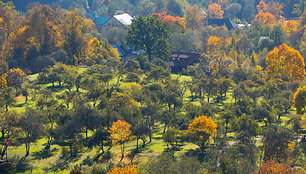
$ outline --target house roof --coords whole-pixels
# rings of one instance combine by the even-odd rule
[[[133,17],[132,17],[128,14],[126,13],[121,14],[112,16],[124,25],[131,25],[132,23]]]
[[[229,19],[208,19],[207,21],[207,25],[214,26],[221,26],[225,25],[228,29],[229,30],[238,28],[238,25],[236,23]]]
[[[191,52],[177,51],[173,51],[172,53],[170,62],[168,62],[169,66],[172,67],[182,68],[186,68],[190,65],[198,61],[199,61],[201,54],[199,53]]]
[[[102,25],[106,23],[107,21],[111,19],[111,17],[98,17],[94,19],[94,23],[97,25]]]
[[[88,13],[88,15],[90,18],[90,19],[94,21],[95,19],[95,13]]]

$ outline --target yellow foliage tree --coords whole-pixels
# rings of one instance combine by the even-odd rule
[[[114,168],[109,172],[107,173],[110,174],[137,174],[137,170],[135,166],[133,165],[129,166],[125,166],[125,167],[121,169],[116,167]]]
[[[297,30],[297,22],[293,20],[290,20],[286,22],[284,26],[284,30],[288,33],[292,33],[290,32],[295,31]]]
[[[192,142],[193,142],[199,146],[203,153],[206,147],[206,143],[209,141],[210,137],[214,136],[215,133],[217,128],[217,125],[212,119],[205,116],[201,116],[199,117],[195,117],[192,122],[192,123],[189,124],[188,130],[188,134],[190,135]]]
[[[231,38],[227,38],[212,36],[211,35],[208,39],[207,44],[207,54],[211,54],[216,53],[221,51],[225,51],[229,46],[231,42]]]
[[[142,86],[133,82],[129,83],[125,83],[121,85],[121,89],[122,89],[132,96],[138,93],[139,93],[139,92],[142,88]]]
[[[283,44],[278,47],[276,47],[271,51],[268,54],[268,56],[266,60],[267,66],[266,73],[269,79],[270,78],[275,76],[286,75],[289,77],[291,81],[302,81],[305,75],[305,68],[304,59],[301,55],[300,52],[290,47],[285,44]]]
[[[200,7],[194,6],[189,6],[186,8],[185,15],[186,23],[187,27],[193,30],[200,29],[204,26],[203,24],[204,18],[205,20],[205,15],[200,11],[202,10],[198,8]]]
[[[209,14],[208,12],[209,18],[219,19],[222,19],[223,17],[224,11],[222,10],[220,5],[216,3],[213,3],[209,5],[207,11],[208,9]]]
[[[293,102],[298,114],[303,114],[305,110],[306,104],[306,86],[303,86],[299,88],[298,89],[294,95]]]
[[[131,125],[125,121],[123,120],[118,120],[117,122],[113,122],[112,126],[109,129],[110,137],[109,137],[112,143],[112,146],[121,145],[121,149],[122,157],[120,161],[124,158],[124,145],[125,143],[130,141],[131,139],[130,135],[131,137],[132,132],[130,129]]]
[[[7,87],[7,85],[6,76],[8,75],[4,74],[0,76],[0,89],[3,89]]]
[[[266,25],[273,25],[277,24],[277,20],[275,16],[268,12],[264,12],[260,11],[256,16],[255,19],[261,23],[261,24]]]

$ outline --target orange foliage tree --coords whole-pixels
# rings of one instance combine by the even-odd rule
[[[109,172],[107,173],[110,174],[137,174],[137,170],[135,166],[133,165],[129,166],[125,166],[125,167],[121,169],[116,167],[114,168]]]
[[[277,20],[275,16],[268,12],[264,12],[260,11],[256,16],[255,19],[261,23],[261,24],[266,25],[272,25],[277,24]]]
[[[279,16],[284,13],[283,12],[282,9],[283,9],[283,5],[278,2],[271,1],[268,3],[267,4],[265,0],[261,0],[257,6],[256,5],[258,12],[268,12],[272,14],[272,15]]]
[[[174,25],[178,26],[181,31],[184,31],[186,27],[186,23],[184,19],[185,18],[182,18],[178,16],[174,17],[175,16],[168,15],[165,13],[154,13],[151,15],[157,19],[161,19],[164,22],[170,25]]]
[[[213,3],[209,5],[207,11],[208,9],[209,14],[208,12],[209,18],[219,19],[222,19],[223,17],[224,12],[221,8],[221,6],[216,3]]]
[[[268,53],[268,56],[266,60],[267,66],[266,73],[269,79],[270,78],[275,76],[279,76],[283,74],[288,76],[289,77],[291,81],[302,81],[305,75],[305,68],[304,59],[301,55],[300,52],[290,47],[285,44],[283,44],[278,47],[274,48],[273,50]]]
[[[268,3],[267,4],[265,0],[261,0],[259,4],[257,6],[258,13],[255,18],[257,20],[263,24],[264,25],[271,25],[283,23],[283,19],[281,16],[281,14],[283,14],[282,8],[283,10],[283,5],[277,2],[272,1]]]
[[[130,129],[131,125],[125,121],[123,120],[118,120],[117,122],[113,122],[113,124],[109,129],[110,137],[109,137],[112,143],[112,146],[121,145],[121,150],[122,156],[120,162],[124,157],[124,144],[129,141],[131,140],[131,136],[132,132]]]
[[[254,174],[292,174],[294,173],[291,167],[285,164],[279,163],[277,163],[273,161],[267,161],[261,165],[261,168],[251,173]]]
[[[288,33],[292,33],[290,32],[295,31],[297,30],[297,22],[293,20],[290,20],[286,22],[284,26],[284,30]]]
[[[304,114],[305,109],[306,105],[306,86],[302,86],[299,88],[298,89],[294,95],[293,102],[298,114]]]
[[[262,12],[260,11],[264,12],[268,12],[268,7],[269,9],[268,5],[265,0],[261,0],[257,6],[256,5],[258,12]]]
[[[210,137],[214,136],[214,135],[216,131],[217,125],[212,119],[205,116],[198,116],[200,117],[195,117],[192,122],[192,123],[189,124],[188,130],[188,134],[190,135],[192,142],[193,142],[199,146],[202,152],[203,153],[206,147],[206,143],[209,141]]]

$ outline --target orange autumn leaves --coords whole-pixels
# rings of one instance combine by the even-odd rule
[[[216,3],[213,3],[209,5],[207,11],[208,9],[208,12],[209,18],[218,19],[222,19],[224,14],[224,11],[222,10],[220,5]]]
[[[292,168],[289,166],[285,164],[279,163],[274,162],[276,161],[267,161],[261,165],[261,168],[251,173],[252,174],[287,174],[300,173],[298,172],[294,172]]]
[[[268,56],[266,60],[267,66],[266,73],[268,77],[269,78],[277,76],[286,75],[288,76],[291,81],[302,81],[305,75],[305,68],[304,59],[301,55],[300,52],[290,47],[285,44],[283,44],[278,47],[274,48],[273,50],[268,53]]]
[[[157,19],[161,19],[164,22],[170,25],[176,25],[181,29],[179,30],[184,31],[186,27],[186,23],[184,19],[185,18],[177,17],[179,16],[173,17],[175,16],[166,15],[166,13],[154,13],[151,15]]]
[[[132,166],[125,166],[125,167],[121,169],[116,167],[117,168],[113,168],[110,172],[107,173],[110,174],[137,174],[137,170],[135,166],[131,165]]]
[[[113,146],[125,144],[123,143],[127,142],[131,140],[130,134],[131,136],[132,132],[130,129],[131,125],[125,121],[123,120],[118,120],[118,121],[113,123],[113,124],[110,128],[109,133],[111,134],[110,137]]]
[[[265,0],[261,0],[259,4],[257,6],[258,13],[255,18],[258,21],[264,25],[272,25],[279,24],[283,23],[283,19],[281,16],[281,14],[283,14],[282,8],[283,10],[283,5],[277,2],[272,1],[268,3],[267,4]]]

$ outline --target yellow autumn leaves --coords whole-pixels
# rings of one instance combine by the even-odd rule
[[[277,76],[286,75],[288,76],[291,81],[302,81],[305,75],[305,68],[304,59],[301,55],[300,52],[290,47],[285,44],[283,44],[278,47],[274,48],[271,52],[268,53],[268,56],[266,60],[267,66],[266,73],[268,77],[269,78]]]

